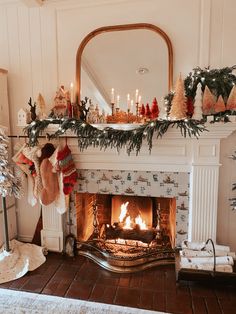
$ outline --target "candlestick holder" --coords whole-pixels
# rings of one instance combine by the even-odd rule
[[[130,123],[130,109],[128,107],[127,112],[127,123]]]
[[[136,102],[136,115],[138,118],[139,114],[139,104],[140,103]]]
[[[111,103],[111,106],[112,116],[114,116],[114,103]]]

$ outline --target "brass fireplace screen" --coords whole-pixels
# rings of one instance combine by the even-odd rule
[[[79,253],[91,259],[103,267],[116,272],[131,272],[154,266],[154,265],[173,262],[174,254],[176,227],[176,202],[174,198],[149,197],[118,195],[114,195],[83,193],[76,193],[75,199],[77,219],[77,237]]]

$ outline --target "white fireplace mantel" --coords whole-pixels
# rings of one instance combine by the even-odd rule
[[[82,152],[78,150],[77,139],[72,138],[68,139],[68,143],[71,149],[77,168],[82,169],[130,170],[145,171],[190,172],[189,219],[188,240],[205,240],[209,238],[216,240],[217,210],[219,171],[220,163],[220,140],[227,137],[236,130],[236,123],[223,123],[219,122],[214,124],[209,123],[205,125],[207,130],[201,133],[198,139],[188,137],[184,138],[181,134],[179,129],[174,128],[170,128],[162,138],[156,139],[154,134],[153,146],[150,154],[144,140],[140,153],[136,156],[135,152],[129,156],[124,149],[118,153],[115,149],[109,149],[102,151],[97,148],[89,148]],[[51,243],[52,239],[47,239],[47,235],[51,238],[50,229],[50,224],[47,220],[51,220],[52,213],[47,209],[43,211],[44,222],[48,229],[42,231],[44,238],[44,243]],[[58,237],[62,237],[60,228],[58,231]],[[53,229],[54,241],[57,230]]]

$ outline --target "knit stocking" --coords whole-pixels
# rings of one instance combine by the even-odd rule
[[[67,145],[60,151],[58,151],[57,157],[59,169],[60,169],[63,175],[63,191],[65,195],[67,195],[71,193],[76,182],[77,178],[77,173],[76,168],[74,162],[72,158],[71,151]]]

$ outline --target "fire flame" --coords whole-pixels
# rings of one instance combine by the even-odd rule
[[[127,216],[126,218],[127,213],[127,209],[129,202],[128,202],[121,204],[121,209],[119,217],[119,221],[120,223],[124,223],[123,229],[133,229],[132,226],[132,220],[130,216]],[[146,225],[145,221],[143,221],[140,214],[135,218],[135,224],[139,226],[141,230],[146,230],[148,229]]]
[[[123,222],[124,219],[127,213],[127,209],[129,202],[125,202],[127,203],[123,203],[121,206],[121,210],[119,218],[119,221],[120,223]]]
[[[147,230],[147,227],[145,221],[143,221],[140,215],[135,218],[135,223],[139,225],[141,230]]]

